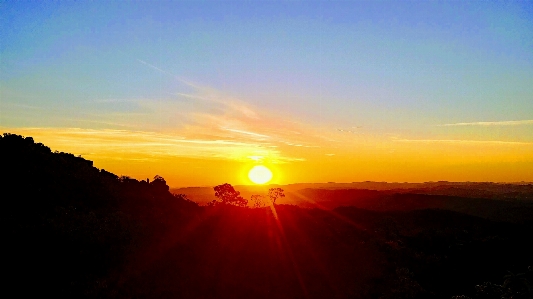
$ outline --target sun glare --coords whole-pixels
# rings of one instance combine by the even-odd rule
[[[249,171],[248,176],[251,181],[256,184],[264,184],[268,182],[272,179],[272,172],[266,167],[262,165],[259,165],[255,166]]]

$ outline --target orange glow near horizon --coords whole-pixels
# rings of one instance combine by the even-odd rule
[[[144,179],[162,175],[171,187],[204,186],[214,186],[226,182],[235,185],[247,185],[251,183],[248,173],[254,165],[265,165],[274,174],[269,184],[275,184],[374,181],[403,182],[446,181],[483,181],[508,182],[533,181],[533,144],[516,142],[378,138],[361,140],[344,138],[339,134],[329,134],[330,140],[321,140],[312,136],[307,138],[298,135],[296,140],[276,139],[272,137],[266,141],[256,136],[230,136],[225,139],[207,136],[194,139],[183,134],[160,133],[119,130],[69,129],[60,128],[16,129],[2,128],[2,131],[33,137],[36,142],[42,143],[54,150],[68,152],[94,161],[94,166],[121,175],[125,175],[138,179]]]

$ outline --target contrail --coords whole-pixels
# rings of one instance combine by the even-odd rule
[[[139,62],[147,66],[165,74],[169,75],[173,77],[177,80],[186,85],[187,85],[196,89],[199,89],[200,87],[188,81],[183,79],[176,75],[170,72],[164,70],[154,65],[140,59],[135,59]]]

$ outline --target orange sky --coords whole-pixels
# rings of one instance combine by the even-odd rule
[[[339,130],[307,126],[281,119],[274,120],[280,123],[284,122],[285,130],[274,128],[259,115],[254,114],[248,123],[245,116],[237,121],[232,119],[232,127],[216,124],[206,127],[191,127],[180,131],[159,133],[127,130],[64,128],[3,128],[2,131],[30,136],[55,150],[73,153],[95,162],[96,167],[105,169],[119,175],[127,175],[139,179],[151,178],[157,174],[163,176],[171,187],[216,185],[227,182],[233,184],[251,184],[246,173],[255,165],[264,164],[273,171],[274,177],[271,183],[282,184],[301,182],[346,182],[372,180],[376,181],[417,182],[442,180],[455,181],[495,181],[504,182],[533,181],[533,144],[527,142],[445,139],[407,139],[394,136],[368,136],[363,132],[343,132]]]

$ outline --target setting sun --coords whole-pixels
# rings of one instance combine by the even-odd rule
[[[249,171],[248,176],[250,180],[256,184],[264,184],[268,182],[272,179],[272,172],[266,167],[262,165],[259,165],[255,166]]]

